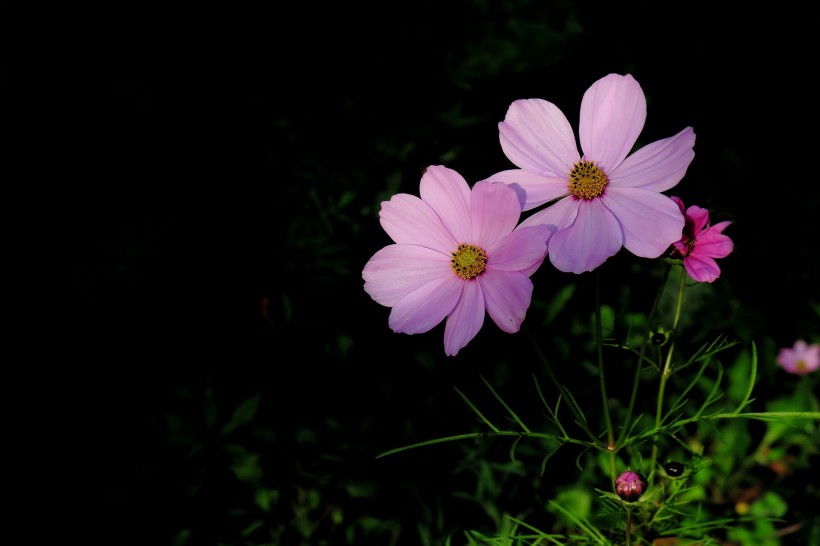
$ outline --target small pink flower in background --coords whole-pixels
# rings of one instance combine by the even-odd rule
[[[722,233],[732,222],[725,221],[709,226],[709,210],[693,205],[686,209],[682,200],[677,197],[670,198],[679,205],[680,210],[685,216],[685,224],[681,240],[673,244],[672,257],[681,257],[684,263],[684,267],[689,275],[696,281],[712,283],[720,276],[720,269],[714,258],[723,258],[733,251],[733,241],[727,236]]]
[[[817,370],[820,366],[820,344],[809,344],[804,340],[797,340],[791,348],[787,347],[781,348],[775,360],[786,372],[798,375],[804,375]]]
[[[508,159],[519,168],[496,173],[487,180],[504,182],[519,191],[525,212],[557,199],[555,203],[533,214],[521,223],[521,227],[543,224],[555,226],[558,230],[549,242],[549,257],[554,266],[561,271],[579,273],[593,270],[624,247],[638,257],[657,258],[680,236],[684,221],[680,209],[662,192],[673,187],[683,178],[694,156],[695,134],[690,126],[672,137],[650,143],[629,155],[643,128],[646,117],[646,99],[638,82],[630,75],[609,74],[592,85],[584,94],[580,109],[579,134],[583,156],[579,153],[573,130],[565,116],[556,105],[541,99],[514,100],[499,126],[501,146]]]
[[[421,178],[420,198],[407,194],[398,194],[381,204],[380,224],[395,243],[380,249],[363,268],[364,290],[377,302],[392,309],[389,316],[389,326],[394,332],[412,334],[427,332],[446,318],[444,336],[445,354],[455,356],[481,330],[486,312],[503,332],[513,333],[519,330],[531,301],[533,286],[529,277],[540,265],[546,257],[550,228],[544,225],[515,230],[522,210],[515,192],[504,184],[478,181],[472,189],[460,174],[443,166],[430,166]]]

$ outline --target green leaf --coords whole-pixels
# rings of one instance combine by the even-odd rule
[[[752,401],[751,396],[754,388],[757,369],[757,353],[756,346],[753,341],[751,346],[752,350],[751,363],[750,365],[751,369],[748,374],[749,378],[745,393],[734,413],[739,413]]]
[[[546,317],[544,321],[544,325],[547,326],[552,323],[566,306],[574,294],[577,284],[571,283],[558,290],[558,291],[547,306],[546,311]]]
[[[220,432],[223,435],[228,435],[236,429],[251,422],[257,411],[261,397],[261,393],[242,402],[235,410],[230,421],[223,426]]]
[[[526,433],[531,433],[530,429],[523,423],[517,415],[506,403],[497,393],[486,379],[480,375],[481,379],[493,395],[502,405],[507,411],[510,415],[521,427]]]
[[[499,432],[499,429],[489,421],[467,397],[456,387],[454,388],[457,392],[468,405],[478,416],[483,422],[495,432]]]
[[[226,444],[223,448],[225,452],[232,456],[233,460],[231,465],[231,469],[239,480],[250,482],[256,482],[263,476],[263,471],[259,463],[259,455],[251,452],[239,445],[235,444]]]

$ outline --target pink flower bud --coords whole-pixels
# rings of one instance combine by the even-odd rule
[[[637,500],[643,492],[645,487],[645,483],[639,475],[631,471],[625,471],[616,479],[615,484],[616,493],[624,500],[630,502]]]

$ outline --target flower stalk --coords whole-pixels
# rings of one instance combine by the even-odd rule
[[[660,304],[661,298],[668,279],[672,267],[667,264],[663,272],[662,278],[646,323],[646,329],[643,336],[633,381],[630,399],[618,440],[618,445],[623,444],[627,433],[630,428],[639,386],[640,376],[645,358],[649,335],[653,327],[657,310]]]
[[[683,302],[687,276],[686,271],[681,268],[673,324],[671,329],[669,346],[663,363],[661,367],[655,417],[655,429],[659,430],[662,422],[663,414],[663,404],[667,382],[672,373],[672,358],[682,311]],[[650,464],[650,486],[654,480],[654,470],[657,463],[660,437],[660,432],[656,432],[652,445]]]
[[[616,455],[617,447],[615,443],[614,431],[610,414],[604,368],[601,309],[600,296],[600,273],[596,270],[595,283],[595,331],[599,381],[600,391],[602,398],[603,411],[607,432],[607,448],[609,456],[611,481],[614,484],[616,477]]]

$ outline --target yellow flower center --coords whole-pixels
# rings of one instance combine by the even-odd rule
[[[589,200],[597,197],[601,195],[608,183],[607,177],[601,168],[597,166],[592,162],[585,161],[581,161],[575,164],[569,175],[570,182],[569,189],[572,194],[581,199]]]
[[[451,265],[455,274],[465,280],[473,279],[479,275],[485,270],[487,262],[487,257],[485,251],[481,248],[477,246],[461,243],[452,254]]]
[[[802,359],[797,361],[796,366],[796,370],[800,371],[804,371],[807,370],[808,366],[806,362]]]

